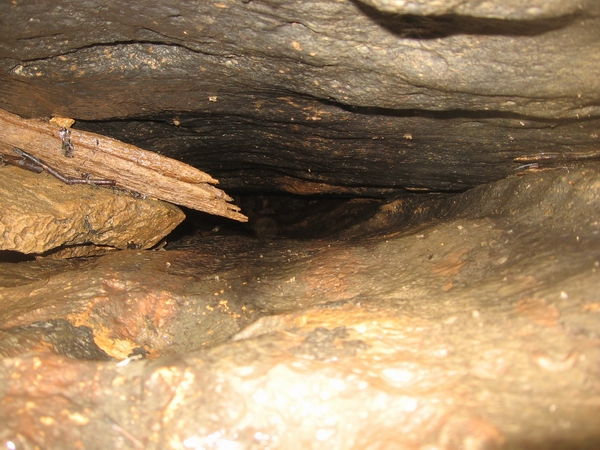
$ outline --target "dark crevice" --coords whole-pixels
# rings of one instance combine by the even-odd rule
[[[344,240],[376,236],[384,233],[404,231],[445,216],[454,206],[452,200],[457,193],[413,192],[404,192],[385,198],[361,198],[353,196],[331,195],[306,195],[272,194],[261,192],[244,191],[240,193],[233,193],[234,201],[250,219],[247,223],[235,222],[195,211],[184,209],[187,218],[166,238],[166,250],[204,247],[209,242],[235,237],[250,240],[268,241],[291,240],[298,241],[328,239]],[[382,219],[381,213],[386,210],[395,212],[383,213],[386,218]]]
[[[235,56],[228,53],[212,53],[199,50],[190,46],[186,46],[176,42],[169,42],[153,40],[137,39],[125,40],[95,43],[88,45],[84,45],[64,51],[47,55],[43,57],[27,59],[1,58],[7,61],[12,61],[16,64],[32,64],[49,61],[63,56],[76,54],[80,52],[98,49],[114,49],[120,46],[142,45],[149,45],[165,47],[170,47],[187,50],[199,54],[210,56],[214,56],[226,58]],[[29,41],[35,38],[28,38]]]
[[[523,165],[548,156],[541,164],[568,163],[589,159],[597,159],[597,153],[579,150],[577,138],[548,141],[557,127],[564,127],[565,136],[569,136],[568,128],[579,127],[583,133],[594,133],[595,119],[534,119],[508,112],[455,110],[450,111],[406,110],[381,108],[347,107],[334,103],[320,102],[341,112],[337,117],[335,110],[328,110],[328,134],[315,132],[315,123],[300,120],[288,123],[260,121],[256,118],[223,112],[205,113],[173,112],[125,120],[77,121],[75,127],[109,136],[170,157],[174,157],[209,173],[220,180],[222,189],[231,190],[257,189],[265,192],[299,192],[294,188],[289,188],[290,179],[301,183],[326,183],[332,186],[328,193],[346,193],[364,197],[387,197],[404,188],[426,188],[430,191],[456,192],[499,179],[523,169]],[[439,130],[431,129],[428,135],[405,133],[392,126],[380,131],[381,136],[373,136],[369,124],[380,126],[377,117],[399,117],[431,121]],[[496,138],[483,137],[481,155],[464,154],[458,163],[454,152],[461,152],[465,142],[481,138],[480,123],[495,127]],[[327,161],[321,160],[319,148],[329,148],[333,140],[345,149],[342,155],[339,151],[333,152]],[[444,174],[426,173],[422,169],[433,165],[445,166]],[[356,126],[342,125],[346,109],[355,118]],[[395,146],[396,150],[389,153],[376,151],[379,145],[376,139],[382,139],[382,146]],[[490,152],[497,156],[497,166],[488,163],[484,156]],[[299,108],[293,107],[288,114],[298,114]],[[408,120],[406,130],[411,132],[412,120]],[[345,174],[340,181],[336,183],[336,174]],[[506,151],[500,155],[500,142]],[[414,173],[423,173],[416,179]],[[536,133],[535,137],[525,133]]]
[[[30,261],[36,260],[34,256],[15,251],[5,250],[0,250],[0,263],[6,262],[11,263],[16,263]]]
[[[582,118],[570,118],[556,119],[531,116],[508,111],[488,110],[432,110],[400,109],[364,106],[346,105],[332,102],[333,105],[341,108],[346,111],[356,114],[385,116],[394,117],[413,117],[442,120],[459,119],[487,120],[492,119],[506,119],[527,121],[531,123],[536,123],[543,124],[543,127],[561,125],[592,120],[597,120],[597,117],[589,116]]]
[[[405,38],[422,39],[431,39],[444,38],[459,34],[498,36],[535,36],[566,27],[583,16],[579,14],[572,14],[554,18],[526,20],[512,20],[474,17],[453,14],[421,16],[422,15],[398,14],[383,12],[356,0],[352,0],[356,7],[382,27],[397,35]]]
[[[330,99],[320,98],[292,91],[271,91],[261,92],[272,97],[277,97],[281,95],[289,95],[301,101],[316,102],[325,106],[360,115],[402,118],[417,118],[441,120],[464,119],[480,120],[505,119],[527,121],[526,125],[543,128],[598,120],[598,117],[589,115],[585,117],[575,118],[563,118],[559,119],[534,116],[507,111],[495,110],[442,109],[438,110],[424,109],[408,109],[346,104]],[[221,117],[226,117],[230,120],[238,120],[250,124],[254,123],[262,126],[291,123],[282,119],[270,121],[265,121],[263,117],[254,119],[246,113],[237,114],[229,110],[226,114],[203,112],[171,111],[167,115],[161,114],[132,116],[125,119],[120,118],[96,120],[78,120],[77,124],[93,124],[137,122],[161,122],[172,124],[174,117],[178,117],[182,124],[189,126],[191,121],[201,121],[206,122],[212,120],[219,121]],[[587,107],[599,106],[594,103],[580,106]],[[306,126],[312,123],[298,123]],[[526,101],[536,101],[529,97]],[[87,129],[84,125],[81,129]]]
[[[335,237],[345,230],[370,218],[384,200],[380,199],[358,199],[347,196],[322,195],[318,196],[306,196],[283,194],[268,194],[260,192],[244,192],[240,194],[233,193],[235,202],[249,218],[248,223],[239,223],[195,211],[185,210],[186,220],[167,237],[167,249],[183,248],[201,244],[205,238],[223,237],[233,235],[262,240],[283,239],[315,239],[327,237]]]

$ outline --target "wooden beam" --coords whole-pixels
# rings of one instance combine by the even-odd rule
[[[38,158],[67,176],[80,179],[83,174],[90,174],[92,178],[115,180],[117,187],[193,209],[243,222],[247,221],[247,217],[240,213],[240,208],[230,203],[232,199],[223,191],[213,186],[219,182],[209,175],[182,162],[94,133],[71,129],[68,137],[72,146],[72,157],[66,156],[63,146],[65,132],[61,135],[61,128],[56,122],[39,119],[25,119],[0,109],[0,153],[15,155],[12,147],[17,147]]]

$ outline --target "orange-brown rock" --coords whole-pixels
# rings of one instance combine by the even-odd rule
[[[126,250],[96,258],[0,264],[0,441],[17,448],[39,448],[194,449],[432,449],[449,450],[546,449],[561,441],[565,448],[596,449],[600,440],[597,415],[600,398],[600,371],[598,285],[598,221],[588,213],[599,204],[600,168],[589,167],[565,172],[542,172],[505,180],[446,200],[443,219],[432,208],[432,220],[413,228],[368,236],[353,239],[267,240],[247,236],[211,235],[198,237],[194,248],[159,251]],[[402,205],[387,206],[368,221],[378,228],[400,217],[416,217]],[[529,197],[510,195],[527,190]]]
[[[185,217],[182,211],[174,205],[151,199],[135,198],[132,194],[108,188],[85,185],[67,185],[45,173],[37,174],[14,167],[0,167],[0,249],[18,251],[24,253],[42,253],[58,247],[92,243],[97,245],[120,248],[150,248],[178,225]]]

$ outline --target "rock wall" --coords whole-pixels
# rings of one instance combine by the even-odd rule
[[[600,81],[595,75],[600,64],[599,6],[596,1],[478,2],[238,1],[214,2],[55,2],[42,9],[36,1],[1,5],[0,58],[0,106],[27,117],[56,114],[95,122],[79,126],[184,160],[215,175],[225,188],[252,188],[307,193],[385,194],[405,187],[438,190],[458,190],[505,177],[523,165],[514,158],[547,154],[556,165],[580,158],[597,158]]]
[[[372,449],[467,450],[554,448],[598,449],[600,394],[599,299],[600,123],[600,4],[595,0],[445,0],[360,0],[70,1],[20,1],[0,3],[0,107],[27,118],[57,116],[76,119],[72,136],[91,130],[188,163],[220,180],[219,186],[237,197],[252,227],[236,234],[199,216],[205,227],[163,248],[116,250],[101,257],[0,262],[0,444],[10,448]],[[40,229],[17,208],[22,169],[1,167],[5,192],[18,200],[12,217]],[[44,174],[29,174],[30,197],[45,202]],[[164,225],[160,211],[180,213],[160,203],[145,215]],[[47,148],[60,153],[60,135],[55,129]],[[107,189],[104,204],[116,201]],[[317,203],[318,194],[336,195]],[[66,187],[53,179],[57,193]]]
[[[266,241],[245,237],[208,236],[185,249],[150,252],[128,250],[93,259],[0,264],[0,441],[17,448],[174,448],[389,449],[596,449],[600,440],[598,425],[600,354],[598,344],[600,321],[598,296],[600,253],[598,217],[588,214],[600,204],[600,170],[597,166],[510,178],[443,200],[441,208],[420,212],[425,220],[416,228],[401,230],[391,224],[406,215],[401,200],[382,207],[378,218],[388,222],[386,231],[342,239]]]

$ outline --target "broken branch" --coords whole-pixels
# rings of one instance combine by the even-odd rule
[[[55,124],[39,119],[25,119],[0,109],[0,153],[13,154],[13,147],[17,147],[42,160],[52,167],[59,168],[62,174],[71,179],[81,179],[83,173],[88,173],[100,179],[115,180],[117,186],[132,191],[193,209],[245,222],[247,219],[236,205],[229,203],[233,199],[214,185],[219,182],[209,175],[182,162],[94,133],[71,129],[69,138],[73,148],[72,157],[66,157],[63,150],[65,133]]]

